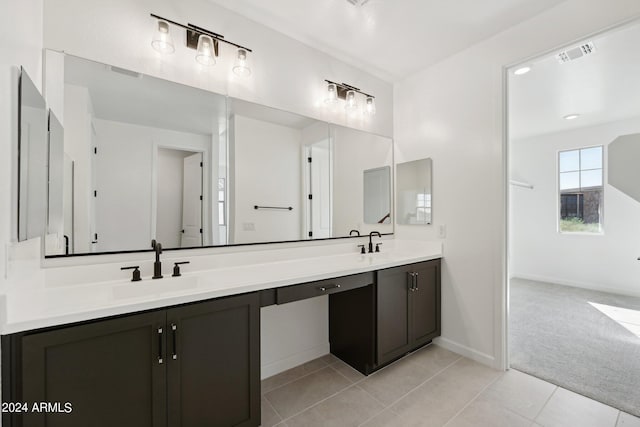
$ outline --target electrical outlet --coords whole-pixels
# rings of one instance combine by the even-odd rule
[[[446,239],[446,225],[439,225],[438,228],[438,238],[444,239],[445,237]]]
[[[255,231],[255,224],[252,222],[247,222],[243,223],[243,231]]]

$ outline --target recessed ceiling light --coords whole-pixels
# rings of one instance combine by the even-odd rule
[[[566,120],[573,120],[581,116],[578,114],[570,114],[563,117]]]
[[[520,67],[513,71],[514,75],[523,75],[531,71],[532,67],[530,66],[522,66],[524,67]]]

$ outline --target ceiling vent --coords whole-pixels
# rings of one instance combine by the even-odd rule
[[[368,2],[370,0],[347,0],[349,3],[355,6],[362,6]]]
[[[560,63],[564,63],[572,61],[595,52],[595,47],[592,42],[588,42],[579,46],[560,52],[556,54],[556,58]]]

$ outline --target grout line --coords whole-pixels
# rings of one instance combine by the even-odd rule
[[[551,399],[559,388],[559,386],[555,386],[555,388],[553,391],[542,406],[541,408],[535,416],[533,420],[535,422],[536,422],[538,418]]]
[[[619,409],[618,415],[616,419],[616,421],[614,425],[614,427],[618,427],[618,425],[620,418],[622,410],[621,412]]]
[[[354,384],[349,384],[349,385],[328,396],[327,397],[320,400],[292,415],[286,418],[283,418],[282,422],[285,422],[290,419],[316,406],[335,396],[348,389],[355,386]]]
[[[282,415],[278,412],[274,405],[264,396],[263,397],[264,399],[273,410],[276,414],[280,420],[276,425],[281,424],[283,420],[283,419]],[[273,426],[275,427],[275,425]]]
[[[469,406],[475,401],[477,400],[479,396],[491,386],[497,382],[504,374],[499,375],[491,381],[484,387],[466,404],[455,414],[445,423],[443,427],[447,426]],[[526,419],[530,422],[531,420]],[[502,408],[505,409],[507,408]]]
[[[302,378],[306,377],[315,373],[330,366],[330,363],[320,367],[312,371],[307,372],[302,375],[280,385],[270,389],[262,393],[262,396],[264,396],[272,391],[276,390],[284,386],[292,383]],[[275,376],[279,375],[303,366],[308,363],[312,362],[316,360],[319,360],[323,357],[315,359],[298,366],[282,372],[278,374],[274,375]],[[264,381],[268,379],[268,378],[261,380]]]

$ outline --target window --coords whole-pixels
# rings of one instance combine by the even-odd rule
[[[418,193],[416,197],[416,219],[417,223],[422,224],[431,222],[431,194],[427,193]]]
[[[565,151],[560,151],[558,162],[560,208],[559,215],[559,232],[575,232],[602,233],[603,205],[603,146],[592,147]]]

